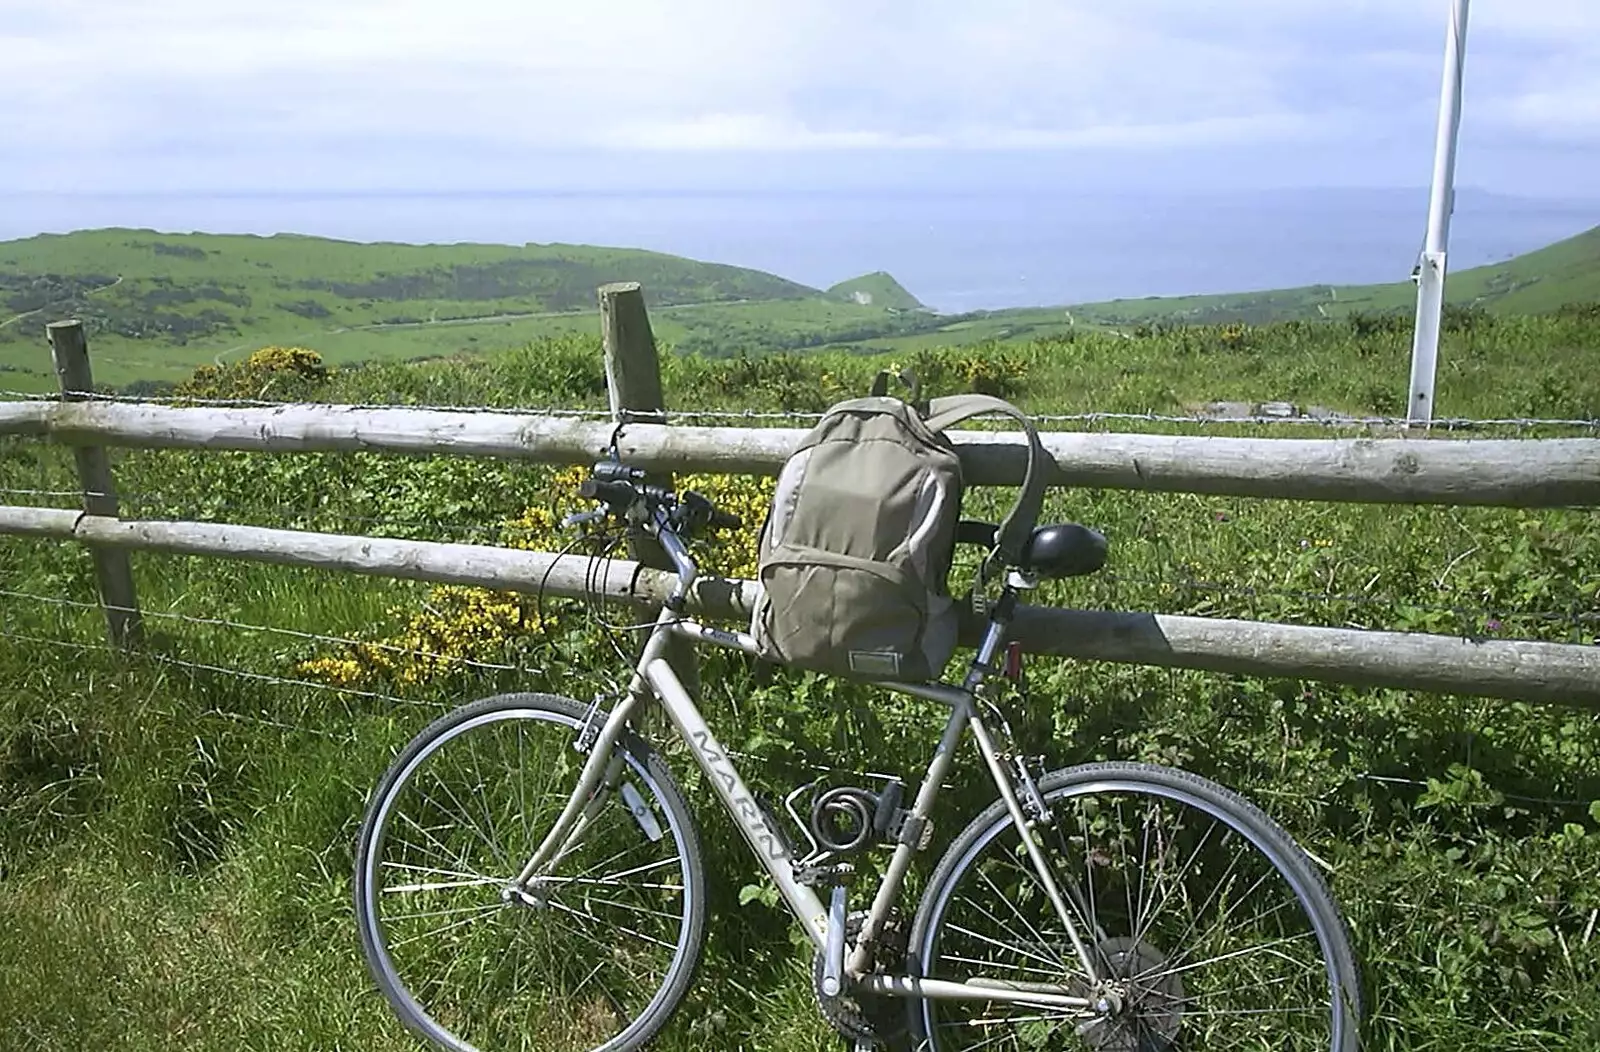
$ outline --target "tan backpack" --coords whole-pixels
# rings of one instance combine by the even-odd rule
[[[1003,414],[1021,423],[1029,441],[1026,477],[1016,503],[1000,527],[992,559],[1015,566],[1037,520],[1043,498],[1045,455],[1032,423],[1009,402],[983,395],[957,395],[917,405],[914,380],[911,403],[887,395],[887,374],[880,375],[870,397],[840,402],[827,412],[783,467],[758,549],[761,596],[752,615],[752,631],[767,658],[796,667],[859,678],[917,682],[938,677],[956,647],[958,613],[947,584],[964,486],[961,463],[944,430],[981,414]]]

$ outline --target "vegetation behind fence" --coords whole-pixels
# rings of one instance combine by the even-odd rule
[[[350,844],[364,796],[396,748],[443,707],[501,689],[553,689],[583,698],[608,685],[622,610],[608,632],[582,603],[187,556],[135,554],[131,561],[147,642],[134,658],[108,650],[90,555],[56,540],[4,539],[0,550],[0,910],[0,1031],[31,1048],[409,1048],[360,967],[348,908]],[[1600,1043],[1600,806],[1600,722],[1589,712],[1399,690],[1038,658],[1031,666],[1033,702],[1018,708],[1018,734],[1057,764],[1118,757],[1179,764],[1238,788],[1264,805],[1322,860],[1354,926],[1374,996],[1373,1048],[1587,1049]],[[1102,525],[1114,539],[1112,567],[1098,578],[1049,586],[1042,604],[1593,646],[1600,614],[1600,529],[1593,511],[1318,504],[1211,495],[1066,489],[1053,495],[1046,514]],[[538,552],[571,542],[553,524],[576,504],[570,471],[554,466],[453,457],[130,449],[110,452],[122,516],[495,544]],[[764,684],[735,656],[715,655],[705,677],[708,710],[775,795],[837,759],[853,770],[915,771],[938,715],[910,702],[787,672]],[[736,852],[738,833],[717,819],[704,831],[717,876],[710,952],[693,1002],[666,1037],[666,1048],[832,1048],[810,1005],[808,961],[784,941],[784,918],[740,891],[753,877]],[[313,362],[233,366],[197,380],[209,397],[526,404],[544,390],[549,403],[599,408],[605,391],[598,346],[566,342],[485,361],[394,370],[389,391],[372,374],[317,374]],[[666,360],[668,406],[808,412],[883,361],[812,359],[706,363]],[[1067,374],[1086,391],[1107,390],[1146,353],[1135,340],[1124,358],[1043,347],[960,353],[974,375],[1015,374],[1028,409],[1067,414],[1087,406],[1055,395]],[[69,451],[21,437],[0,440],[2,502],[76,507],[82,484]],[[766,500],[760,479],[683,478],[754,520]],[[707,564],[729,576],[748,574],[749,537],[734,537],[705,552]],[[1188,423],[1067,425],[1285,435],[1294,428]],[[1290,329],[1249,334],[1263,363],[1294,359],[1298,336]],[[1500,404],[1486,390],[1472,412],[1501,418],[1527,414],[1508,384]],[[950,364],[941,390],[980,383]],[[961,784],[952,799],[969,810],[982,796]],[[1227,350],[1215,329],[1182,338]],[[954,816],[941,821],[935,851],[960,827]],[[1569,390],[1591,382],[1570,364]]]

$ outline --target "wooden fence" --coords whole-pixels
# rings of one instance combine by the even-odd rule
[[[473,545],[338,535],[210,523],[121,520],[102,446],[275,451],[351,450],[491,456],[561,464],[588,464],[602,455],[616,433],[615,424],[548,415],[311,405],[252,408],[182,407],[83,400],[91,382],[81,327],[74,322],[49,327],[64,401],[0,403],[0,434],[36,435],[76,449],[85,496],[84,511],[0,506],[0,533],[76,540],[92,548],[113,641],[136,644],[139,620],[125,553],[131,550],[208,555],[567,597],[599,592],[618,602],[659,602],[671,583],[648,548],[608,565],[597,581],[585,558]],[[1041,436],[1054,462],[1053,485],[1333,501],[1532,507],[1600,505],[1600,439],[1435,441],[1421,438],[1323,440],[1063,433]],[[1299,626],[1201,617],[1024,607],[1014,633],[1027,651],[1075,658],[1600,707],[1600,647]],[[674,471],[774,474],[804,431],[784,428],[714,428],[631,421],[621,432],[620,451],[627,461],[662,474]],[[618,285],[600,290],[613,413],[647,417],[662,410],[659,366],[638,286]],[[1025,452],[1018,435],[966,430],[952,435],[970,482],[1014,485],[1021,480]],[[748,618],[756,585],[711,577],[697,584],[693,607],[709,618]]]

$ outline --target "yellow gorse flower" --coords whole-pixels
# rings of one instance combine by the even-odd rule
[[[406,685],[422,684],[461,669],[467,661],[495,660],[510,641],[547,632],[559,622],[559,610],[551,604],[538,605],[531,596],[453,585],[432,587],[417,610],[393,609],[388,612],[404,625],[394,636],[346,647],[340,654],[315,656],[296,665],[295,673],[335,685],[355,688],[383,679]],[[758,535],[772,497],[774,479],[739,476],[687,474],[674,479],[675,489],[700,491],[720,509],[740,517],[744,528],[698,538],[694,552],[704,571],[728,577],[754,577],[756,572]],[[555,551],[565,547],[572,538],[558,527],[565,514],[586,508],[577,492],[589,469],[580,466],[553,472],[546,502],[530,506],[504,525],[507,546],[525,550]]]

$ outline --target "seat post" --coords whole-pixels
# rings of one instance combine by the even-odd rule
[[[989,623],[964,683],[964,689],[974,693],[983,683],[988,674],[994,670],[996,658],[1005,642],[1006,631],[1014,616],[1017,602],[1017,590],[1008,582],[990,612]]]

